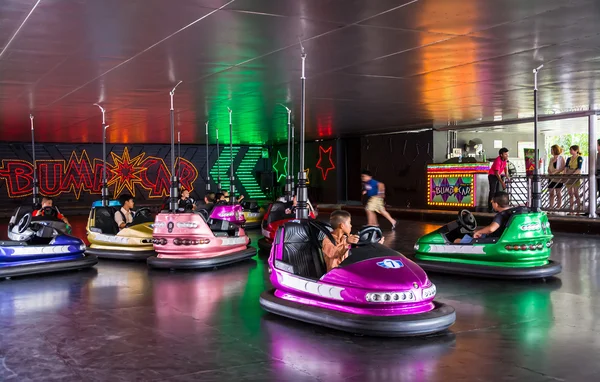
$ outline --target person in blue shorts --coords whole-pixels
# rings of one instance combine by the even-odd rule
[[[395,229],[397,221],[391,217],[391,215],[386,211],[384,202],[385,192],[385,185],[372,178],[372,174],[367,170],[363,170],[361,173],[361,177],[363,184],[363,189],[362,194],[367,196],[368,200],[365,208],[367,216],[368,222],[367,224],[371,226],[379,226],[376,213],[378,213],[385,217],[392,225],[392,229]]]

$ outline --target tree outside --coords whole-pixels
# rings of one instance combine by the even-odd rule
[[[578,145],[581,156],[588,157],[589,153],[588,140],[588,133],[577,133],[575,134],[547,135],[545,140],[546,150],[549,158],[551,155],[551,146],[555,144],[559,145],[563,150],[563,155],[569,156],[569,148],[573,145]]]

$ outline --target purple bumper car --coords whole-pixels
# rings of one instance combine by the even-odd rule
[[[277,231],[269,259],[270,280],[275,288],[262,293],[260,303],[263,309],[272,313],[310,323],[353,333],[377,336],[395,337],[425,335],[446,330],[455,322],[455,311],[453,307],[434,301],[437,289],[419,266],[399,253],[378,243],[382,236],[378,227],[368,227],[359,233],[361,239],[358,245],[350,250],[350,255],[337,267],[327,273],[320,244],[325,235],[333,240],[327,227],[320,222],[295,220],[285,224]]]

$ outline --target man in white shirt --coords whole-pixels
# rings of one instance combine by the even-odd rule
[[[114,219],[118,226],[120,230],[126,228],[127,224],[131,224],[133,221],[133,212],[132,210],[134,206],[134,200],[133,196],[128,194],[124,194],[119,198],[121,202],[122,206],[120,210],[115,213]]]

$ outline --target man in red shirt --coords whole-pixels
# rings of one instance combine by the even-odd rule
[[[509,154],[508,155],[509,150],[506,148],[501,148],[499,151],[499,155],[493,162],[488,172],[489,189],[488,204],[488,211],[492,212],[493,211],[491,202],[493,197],[497,192],[506,190],[506,182],[509,178],[508,171],[507,162]]]
[[[41,209],[32,211],[32,216],[44,216],[44,208],[48,207],[52,208],[53,206],[53,201],[51,198],[47,197],[42,197]],[[61,220],[66,224],[69,224],[68,219],[56,209],[56,213],[57,213],[56,217]]]

